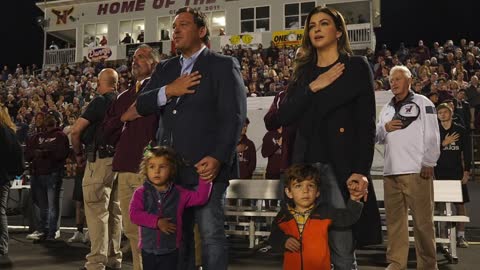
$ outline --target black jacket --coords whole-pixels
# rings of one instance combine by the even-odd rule
[[[351,173],[359,173],[369,177],[374,153],[374,143],[376,130],[375,125],[376,110],[373,83],[373,77],[369,65],[364,57],[340,55],[339,61],[345,64],[345,69],[342,75],[328,87],[316,93],[312,92],[308,86],[317,76],[310,70],[316,70],[314,66],[308,69],[305,82],[299,82],[293,87],[288,90],[286,99],[280,106],[278,118],[282,125],[289,125],[298,121],[299,126],[294,147],[294,162],[325,162],[331,164],[335,172],[336,177],[345,199],[349,198],[346,182]],[[353,228],[358,245],[377,244],[381,242],[381,224],[373,185],[370,184],[368,198],[359,221]],[[320,137],[323,142],[318,142]]]

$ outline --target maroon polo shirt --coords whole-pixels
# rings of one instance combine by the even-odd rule
[[[133,103],[149,80],[145,80],[142,85],[142,89],[136,94],[135,85],[128,90],[120,94],[107,112],[106,118],[108,117],[104,123],[104,127],[106,134],[111,136],[115,142],[116,150],[113,160],[113,171],[138,173],[139,169],[139,165],[143,156],[144,149],[150,141],[154,141],[158,126],[159,118],[157,114],[152,114],[148,116],[137,118],[136,120],[125,123],[120,121],[121,116]]]
[[[253,175],[253,173],[256,167],[256,149],[254,143],[250,140],[248,139],[246,135],[243,135],[239,143],[239,144],[243,144],[246,145],[246,150],[241,152],[238,152],[239,164],[240,175],[240,179],[251,179]]]

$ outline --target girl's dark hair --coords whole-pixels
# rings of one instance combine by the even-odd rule
[[[205,45],[208,44],[209,40],[210,32],[208,26],[208,20],[206,15],[202,12],[198,10],[194,9],[190,7],[182,7],[176,11],[175,15],[178,15],[185,12],[189,13],[193,15],[193,19],[198,28],[205,27],[206,31],[206,33],[202,40]]]
[[[151,158],[162,157],[166,159],[169,164],[170,168],[170,172],[169,181],[174,181],[179,164],[178,160],[177,155],[173,149],[169,147],[165,146],[157,146],[153,147],[149,145],[144,150],[143,158],[140,164],[139,168],[139,173],[147,176],[147,172],[148,162]]]
[[[303,82],[307,79],[312,67],[317,63],[317,52],[312,43],[309,36],[310,28],[309,22],[310,22],[312,16],[318,13],[325,13],[331,17],[337,30],[342,33],[337,42],[337,49],[340,54],[353,55],[349,40],[345,21],[342,14],[334,8],[318,6],[311,10],[306,19],[304,29],[301,48],[302,48],[303,55],[295,59],[295,66],[292,79],[292,82]]]

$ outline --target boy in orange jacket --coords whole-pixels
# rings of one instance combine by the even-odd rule
[[[321,179],[319,171],[313,165],[297,164],[287,169],[286,174],[285,192],[288,198],[286,202],[274,220],[272,226],[272,230],[269,241],[273,249],[280,252],[284,252],[284,256],[283,269],[294,270],[331,270],[330,253],[328,242],[328,230],[330,226],[343,227],[347,227],[355,223],[360,216],[364,204],[360,202],[360,197],[355,197],[351,194],[346,209],[334,209],[323,203],[319,203],[318,199],[321,193],[319,188]],[[349,190],[355,189],[355,183],[349,183]]]

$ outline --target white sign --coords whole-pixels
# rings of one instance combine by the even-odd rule
[[[116,60],[117,58],[117,46],[104,46],[100,47],[87,47],[83,48],[83,56],[87,57],[87,59],[91,62],[97,62],[101,60],[101,59],[110,60]]]

